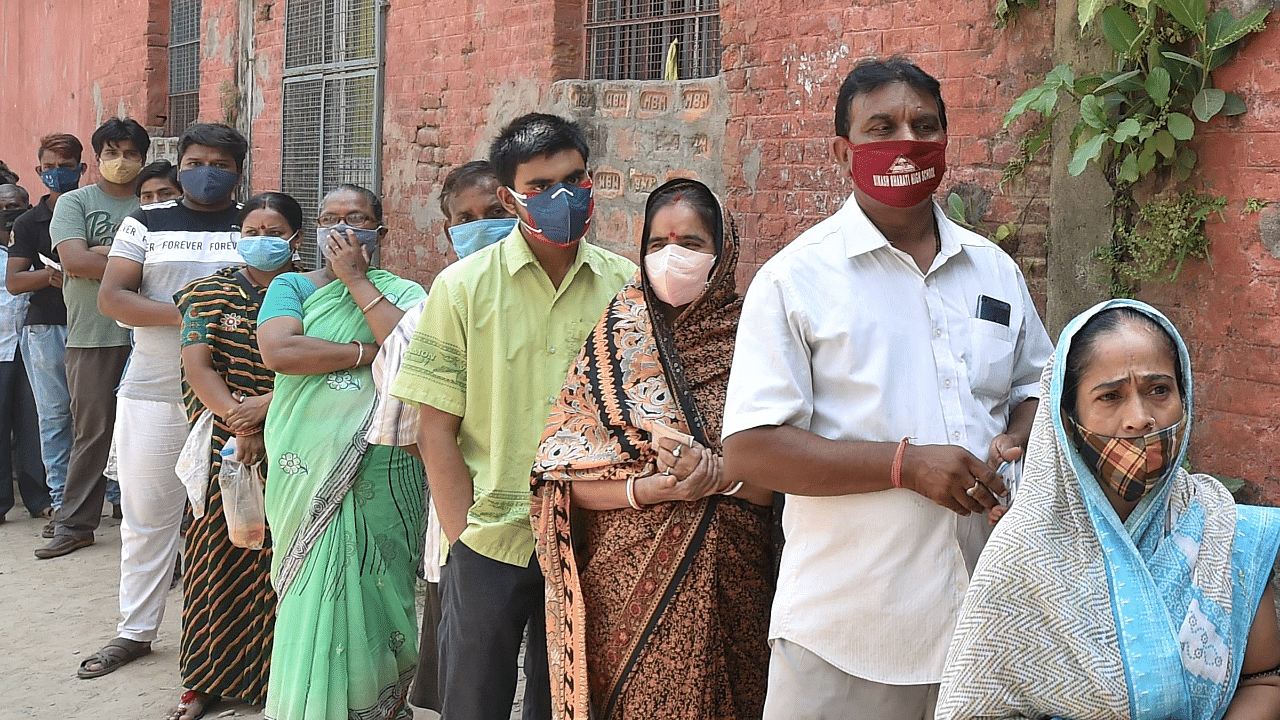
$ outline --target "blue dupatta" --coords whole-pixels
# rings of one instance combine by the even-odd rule
[[[1067,354],[1077,333],[1094,315],[1114,307],[1131,307],[1153,318],[1176,340],[1186,415],[1178,465],[1185,457],[1194,401],[1189,354],[1175,327],[1157,310],[1134,300],[1112,300],[1098,305],[1069,322],[1041,379],[1042,399],[1029,442],[1025,476],[1016,502],[996,528],[976,568],[949,653],[936,715],[939,720],[986,717],[1135,718],[1221,719],[1234,695],[1253,618],[1280,546],[1280,510],[1238,506],[1218,480],[1178,470],[1141,501],[1123,524],[1073,445],[1060,412]]]

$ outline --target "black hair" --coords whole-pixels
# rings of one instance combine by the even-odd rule
[[[567,150],[577,150],[586,164],[589,160],[589,148],[581,128],[575,123],[557,116],[543,113],[530,113],[516,119],[504,127],[490,146],[489,161],[500,183],[509,187],[514,185],[517,166],[537,158],[551,155]]]
[[[10,187],[16,192],[25,206],[30,206],[30,199],[28,191],[21,186],[15,183],[5,183],[0,185],[0,191]]]
[[[1177,344],[1172,336],[1152,317],[1132,307],[1116,307],[1100,312],[1089,320],[1075,335],[1066,359],[1062,408],[1070,417],[1077,417],[1077,402],[1076,397],[1081,376],[1096,357],[1096,349],[1098,342],[1103,336],[1112,334],[1125,324],[1137,325],[1157,335],[1163,342],[1173,361],[1177,386],[1180,394],[1185,398],[1183,371]]]
[[[177,168],[167,160],[158,160],[143,167],[136,179],[135,195],[141,197],[143,183],[153,179],[162,178],[170,180],[181,193],[182,188],[178,177]]]
[[[91,145],[96,156],[100,155],[108,143],[114,143],[129,140],[144,158],[149,154],[150,138],[144,127],[131,118],[122,118],[114,117],[107,120],[94,131],[91,137]]]
[[[383,209],[382,202],[378,195],[372,191],[364,187],[349,183],[343,183],[336,186],[325,195],[321,203],[321,207],[332,196],[340,192],[354,192],[363,196],[369,203],[373,212],[375,220],[381,224],[383,217]]]
[[[8,167],[7,164],[0,160],[0,184],[17,184],[19,181],[19,176]]]
[[[469,162],[454,169],[447,174],[441,187],[439,200],[442,213],[449,219],[450,214],[447,206],[449,198],[454,194],[486,182],[498,183],[499,181],[491,163],[483,159]]]
[[[717,256],[723,255],[723,221],[720,205],[713,192],[705,185],[696,181],[685,179],[677,179],[667,183],[652,192],[646,204],[645,218],[641,243],[641,253],[642,257],[648,239],[650,226],[653,218],[660,209],[678,202],[686,204],[693,210],[712,233],[712,237]]]
[[[235,128],[219,123],[197,123],[188,127],[179,140],[178,147],[179,165],[188,148],[195,145],[217,148],[228,152],[235,160],[238,173],[243,171],[244,163],[248,150],[248,143],[244,136]]]
[[[254,210],[263,209],[273,210],[282,215],[291,228],[296,232],[303,228],[304,218],[303,210],[298,201],[288,194],[277,192],[263,192],[254,196],[244,203],[236,224],[242,226],[248,215]]]
[[[858,95],[870,93],[882,86],[893,83],[903,83],[934,98],[938,107],[939,121],[944,132],[947,128],[945,104],[941,94],[939,81],[902,56],[894,56],[886,60],[871,58],[860,61],[846,77],[840,88],[835,109],[835,131],[838,136],[848,137],[850,130],[851,101]]]

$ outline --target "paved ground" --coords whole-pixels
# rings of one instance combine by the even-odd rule
[[[32,552],[46,543],[39,535],[44,521],[29,518],[19,504],[0,526],[0,610],[3,614],[4,641],[0,645],[0,718],[158,720],[165,718],[181,693],[178,661],[181,591],[171,591],[164,620],[152,654],[100,679],[79,680],[75,673],[80,661],[113,637],[118,617],[119,521],[104,516],[96,544],[61,558],[37,561]],[[207,717],[263,718],[260,708],[224,702],[211,710]],[[414,720],[437,719],[434,712],[418,711]]]

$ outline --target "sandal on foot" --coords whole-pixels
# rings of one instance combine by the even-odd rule
[[[150,653],[151,649],[150,643],[130,640],[125,638],[118,637],[111,640],[103,647],[81,663],[76,675],[82,679],[96,678],[110,673],[129,663]],[[95,671],[88,668],[88,664],[95,664],[99,666]]]
[[[220,701],[220,697],[206,694],[193,690],[186,690],[181,696],[178,704],[166,720],[183,720],[184,716],[188,720],[199,720],[204,717],[209,708],[214,704]],[[193,714],[189,714],[188,711],[195,709]]]

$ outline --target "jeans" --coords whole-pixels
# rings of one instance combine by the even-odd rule
[[[39,452],[39,436],[35,404],[24,369],[20,353],[15,353],[15,360],[0,362],[0,517],[14,507],[13,480],[13,468],[17,470],[18,485],[26,511],[34,518],[51,506]]]
[[[51,500],[54,508],[61,507],[73,437],[73,430],[69,393],[65,370],[66,326],[42,324],[23,327],[20,338],[20,347],[39,418],[40,454],[43,460]]]

